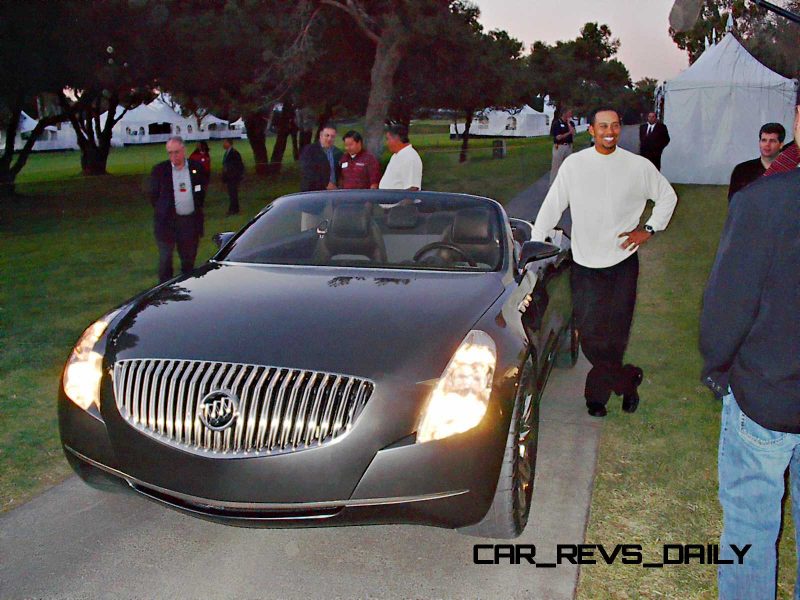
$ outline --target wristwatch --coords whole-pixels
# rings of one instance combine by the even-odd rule
[[[651,236],[655,234],[655,230],[654,229],[651,225],[647,224],[644,226],[644,230],[651,235]]]

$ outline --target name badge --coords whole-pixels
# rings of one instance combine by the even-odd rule
[[[345,162],[341,163],[341,168],[347,168],[349,163],[348,162]]]
[[[200,184],[194,186],[194,191],[196,192],[200,192],[201,190],[202,189]]]

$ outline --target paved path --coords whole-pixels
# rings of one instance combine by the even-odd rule
[[[162,507],[138,496],[96,492],[74,477],[0,518],[0,598],[280,598],[284,599],[385,598],[523,598],[557,600],[573,598],[578,576],[577,565],[542,570],[531,565],[473,565],[473,544],[493,542],[464,536],[454,531],[416,526],[384,526],[281,530],[240,529],[202,521]],[[573,370],[553,370],[542,404],[539,450],[531,516],[528,527],[516,543],[535,544],[537,560],[553,562],[556,544],[576,544],[584,541],[602,422],[586,415],[581,391],[589,364],[582,358]],[[537,195],[529,190],[513,200],[528,220],[534,218]],[[532,187],[541,190],[540,181]]]

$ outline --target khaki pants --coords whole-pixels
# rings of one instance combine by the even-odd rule
[[[552,157],[552,163],[549,183],[551,186],[555,179],[559,169],[564,160],[572,153],[572,144],[560,144],[553,146]]]

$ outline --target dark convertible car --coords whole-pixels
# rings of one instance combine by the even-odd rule
[[[575,364],[578,334],[571,326],[569,239],[556,231],[553,243],[530,242],[531,224],[508,218],[501,205],[489,199],[460,194],[366,190],[294,194],[277,199],[238,232],[216,236],[221,250],[203,266],[137,296],[92,324],[78,341],[64,369],[58,404],[61,438],[68,461],[87,482],[106,488],[112,481],[165,504],[206,518],[247,526],[310,526],[355,523],[423,523],[493,537],[517,537],[528,521],[536,457],[539,400],[553,363]]]

